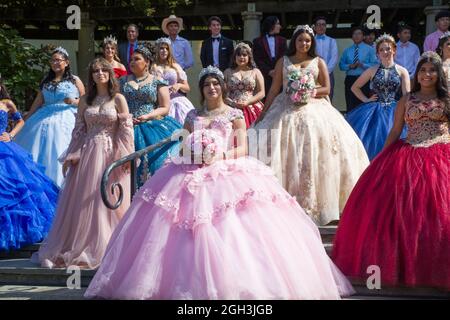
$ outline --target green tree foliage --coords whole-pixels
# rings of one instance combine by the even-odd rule
[[[40,83],[48,66],[48,62],[50,57],[50,53],[53,48],[48,46],[40,48],[36,48],[30,44],[26,43],[24,39],[19,36],[16,30],[0,28],[0,71],[5,84],[13,99],[16,103],[19,109],[24,110],[28,110],[37,92]]]

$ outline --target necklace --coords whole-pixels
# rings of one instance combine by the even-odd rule
[[[205,116],[209,117],[213,117],[222,114],[227,108],[227,106],[225,105],[218,108],[214,109],[210,111],[209,112],[205,106],[202,111],[202,112]]]
[[[140,83],[146,80],[149,76],[149,74],[147,74],[144,78],[140,79],[137,79],[136,76],[134,76],[135,82],[139,84]]]

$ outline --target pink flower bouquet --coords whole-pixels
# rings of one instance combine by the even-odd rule
[[[196,130],[189,135],[186,142],[189,149],[191,155],[191,159],[194,164],[207,164],[211,163],[214,156],[221,150],[219,150],[221,143],[221,137],[212,131],[213,130],[202,129],[200,130]]]
[[[295,104],[304,104],[309,102],[310,98],[314,97],[316,92],[315,85],[314,77],[310,70],[304,69],[292,69],[288,74],[288,81],[286,91],[291,101]]]

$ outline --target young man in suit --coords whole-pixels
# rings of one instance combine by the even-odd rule
[[[253,52],[255,63],[262,73],[264,77],[266,93],[270,90],[276,62],[279,58],[283,57],[287,49],[287,40],[283,37],[279,35],[281,28],[279,19],[275,16],[267,16],[262,23],[262,34],[260,37],[253,39]]]
[[[232,55],[234,50],[233,41],[221,35],[221,28],[222,22],[220,18],[216,16],[213,16],[208,19],[208,27],[211,33],[210,37],[202,42],[200,58],[203,66],[205,68],[210,65],[214,66],[219,68],[222,72],[229,67],[230,63],[230,59]]]
[[[128,74],[132,74],[131,73],[129,66],[130,59],[136,48],[137,50],[138,42],[139,30],[138,26],[134,24],[130,24],[127,28],[127,42],[123,42],[119,44],[119,50],[118,54],[121,61],[125,66]]]

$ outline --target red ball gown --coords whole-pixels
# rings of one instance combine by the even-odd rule
[[[333,255],[334,262],[347,276],[362,279],[368,279],[367,268],[372,265],[380,266],[382,284],[427,287],[439,287],[450,291],[450,201],[449,176],[450,146],[449,120],[444,111],[444,103],[437,99],[421,101],[412,94],[406,105],[405,120],[409,130],[406,141],[400,140],[388,147],[376,157],[361,177],[353,190],[345,207],[335,240]]]

